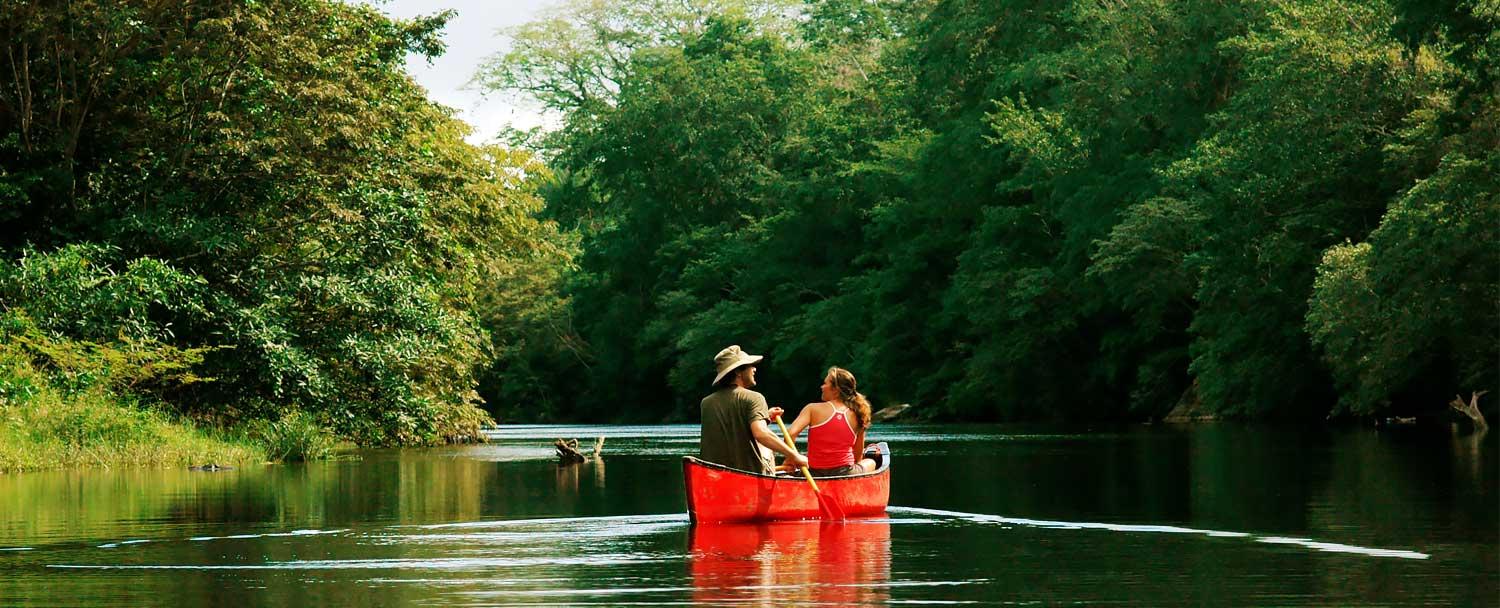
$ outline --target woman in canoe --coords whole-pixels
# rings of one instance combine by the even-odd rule
[[[871,407],[866,397],[857,391],[855,377],[847,370],[833,366],[826,374],[821,387],[822,402],[811,403],[804,407],[789,429],[794,438],[805,429],[809,430],[807,456],[810,471],[814,477],[831,477],[853,475],[874,471],[878,466],[873,459],[857,457],[865,455],[865,436],[871,421]]]

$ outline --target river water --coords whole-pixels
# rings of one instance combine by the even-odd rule
[[[697,426],[513,426],[494,431],[488,444],[414,450],[372,450],[335,462],[243,467],[229,471],[99,470],[0,475],[0,606],[391,605],[508,606],[810,605],[1347,606],[1494,606],[1500,603],[1500,460],[1495,437],[1455,436],[1445,430],[1287,430],[1228,426],[1130,427],[1073,432],[1042,427],[883,425],[871,431],[871,441],[889,441],[894,452],[889,517],[828,526],[817,522],[692,527],[684,512],[680,456],[697,451]],[[550,440],[577,437],[585,446],[606,435],[603,462],[559,468]]]

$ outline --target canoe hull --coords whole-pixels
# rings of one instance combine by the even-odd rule
[[[688,512],[694,523],[721,523],[808,519],[822,518],[817,495],[804,478],[760,475],[732,469],[690,457],[684,457],[683,464]],[[883,517],[889,498],[890,476],[890,452],[884,444],[880,444],[883,464],[877,471],[863,475],[817,479],[817,486],[841,507],[847,517]]]

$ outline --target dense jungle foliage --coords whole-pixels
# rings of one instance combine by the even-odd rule
[[[0,295],[4,407],[35,407],[35,398],[55,388],[101,401],[131,401],[210,427],[274,429],[287,421],[310,420],[358,443],[418,445],[472,435],[488,416],[479,406],[474,370],[498,349],[491,339],[513,335],[534,302],[548,302],[551,289],[532,295],[538,281],[570,263],[561,233],[532,216],[541,203],[527,183],[546,173],[526,153],[470,146],[462,140],[468,128],[426,97],[402,69],[408,53],[439,54],[445,14],[411,21],[393,21],[374,9],[321,0],[250,2],[38,2],[4,0],[0,20],[6,66],[0,73]],[[58,353],[118,353],[85,360]],[[49,377],[48,386],[25,388],[34,377]]]
[[[481,87],[530,99],[560,116],[559,130],[511,134],[505,147],[465,144],[466,128],[402,72],[406,57],[441,54],[445,13],[410,21],[330,0],[46,3],[0,0],[0,256],[0,410],[99,398],[212,429],[283,429],[281,436],[315,436],[310,423],[362,444],[424,444],[472,436],[483,421],[691,420],[712,376],[712,355],[731,342],[768,357],[762,388],[778,405],[810,400],[827,364],[849,366],[878,405],[911,401],[925,417],[962,420],[1147,419],[1186,401],[1223,415],[1256,418],[1358,417],[1435,411],[1456,393],[1500,389],[1500,5],[1487,1],[1242,0],[1216,3],[974,0],[566,0],[537,21],[512,30],[475,79]]]
[[[1151,419],[1183,402],[1228,417],[1312,419],[1440,412],[1455,393],[1496,389],[1500,366],[1500,5],[1489,1],[1234,0],[1214,3],[987,0],[698,0],[693,2],[576,0],[519,29],[476,77],[488,89],[526,96],[558,113],[564,126],[556,132],[511,134],[544,156],[553,173],[542,189],[546,216],[581,238],[576,269],[562,276],[571,347],[498,362],[494,396],[503,418],[690,420],[718,349],[733,342],[769,357],[762,383],[772,402],[796,405],[814,397],[821,372],[830,363],[852,368],[878,403],[910,402],[934,419]]]

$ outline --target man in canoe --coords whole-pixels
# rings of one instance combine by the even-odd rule
[[[700,459],[753,473],[771,474],[776,470],[771,451],[782,454],[787,462],[797,467],[807,466],[807,460],[793,446],[789,446],[768,428],[767,420],[782,413],[781,408],[769,408],[763,395],[750,389],[756,385],[755,366],[763,357],[746,353],[736,344],[719,351],[715,358],[716,374],[713,384],[714,392],[700,401],[701,420]]]

